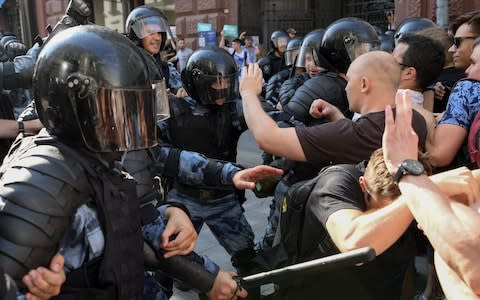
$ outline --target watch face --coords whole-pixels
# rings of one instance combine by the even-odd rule
[[[423,166],[419,161],[415,160],[405,160],[402,164],[403,167],[409,174],[414,175],[420,175],[424,173],[425,171],[424,167]]]

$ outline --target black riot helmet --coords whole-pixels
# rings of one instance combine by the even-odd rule
[[[378,37],[380,41],[380,50],[390,53],[392,53],[395,46],[395,42],[393,36],[394,35],[384,34],[380,34],[382,35],[378,35]]]
[[[145,5],[134,8],[127,17],[125,25],[125,32],[132,41],[140,42],[144,37],[153,33],[160,33],[162,38],[161,47],[162,50],[167,38],[167,33],[169,29],[168,20],[164,13],[158,8],[146,5]]]
[[[420,31],[427,28],[435,27],[436,25],[433,21],[427,18],[421,17],[411,17],[402,21],[398,27],[394,35],[395,43],[396,44],[403,34],[408,33],[410,33]]]
[[[187,61],[185,69],[182,72],[182,79],[184,87],[189,96],[205,105],[216,104],[216,100],[222,99],[226,102],[234,100],[236,97],[237,86],[238,86],[237,66],[232,56],[224,49],[213,46],[209,46],[197,50],[191,55]]]
[[[321,66],[325,67],[324,59],[325,58],[321,57],[320,50],[322,41],[325,31],[324,29],[317,29],[308,33],[305,37],[302,43],[301,47],[296,63],[296,67],[301,67],[306,68],[305,60],[313,58],[316,66]]]
[[[277,50],[282,54],[286,49],[289,39],[289,37],[287,33],[283,31],[275,31],[271,33],[270,41],[270,45],[273,50]]]
[[[111,152],[132,150],[150,147],[156,144],[156,130],[154,89],[150,81],[144,57],[140,50],[130,41],[125,36],[101,26],[93,25],[86,25],[69,28],[55,35],[40,51],[34,71],[33,80],[33,92],[37,111],[41,121],[48,131],[69,145],[83,147],[95,152]]]
[[[301,37],[295,37],[288,42],[287,47],[285,53],[285,64],[286,66],[290,66],[294,64],[296,57],[297,57],[301,47],[303,38]]]
[[[328,26],[325,32],[322,42],[322,53],[327,60],[332,64],[335,69],[339,72],[345,73],[353,60],[360,55],[366,52],[378,49],[380,44],[377,34],[373,26],[363,20],[358,18],[349,17],[337,20]]]

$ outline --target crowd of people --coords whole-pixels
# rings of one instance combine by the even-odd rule
[[[471,12],[457,18],[448,32],[424,18],[410,18],[401,23],[396,31],[379,32],[374,26],[358,18],[340,18],[324,29],[315,29],[301,38],[293,28],[272,32],[268,53],[261,58],[250,36],[243,33],[227,47],[222,32],[218,46],[188,49],[183,38],[176,39],[176,55],[161,55],[170,35],[167,18],[159,8],[143,5],[132,10],[126,20],[125,35],[87,22],[92,11],[83,0],[70,0],[66,13],[50,34],[29,50],[9,33],[0,37],[2,102],[0,138],[8,139],[1,149],[5,157],[0,168],[0,272],[0,292],[2,299],[170,299],[174,286],[197,290],[201,299],[263,299],[259,287],[242,289],[238,277],[370,246],[375,251],[376,259],[365,264],[338,267],[321,274],[313,272],[279,282],[269,299],[476,299],[480,298],[479,258],[480,186],[476,169],[480,124],[475,123],[480,107],[480,11]],[[245,188],[272,199],[265,235],[258,242],[244,214]],[[193,251],[200,231],[205,223],[230,257],[236,273],[221,269],[214,261]],[[236,163],[238,141],[242,132],[249,129],[263,152],[264,164],[247,169]],[[415,257],[426,254],[429,264],[426,288],[415,286]],[[22,107],[31,90],[33,100],[21,114],[13,112],[21,93]],[[168,103],[169,118],[160,118],[159,103]],[[158,92],[159,85],[166,85],[168,96]]]

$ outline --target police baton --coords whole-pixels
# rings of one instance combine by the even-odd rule
[[[374,249],[367,247],[362,248],[347,252],[329,256],[297,264],[292,265],[277,269],[252,275],[241,278],[237,276],[234,277],[239,289],[254,287],[269,283],[277,282],[282,280],[295,278],[303,275],[301,274],[309,271],[322,272],[334,269],[358,264],[368,262],[374,260],[376,255]]]

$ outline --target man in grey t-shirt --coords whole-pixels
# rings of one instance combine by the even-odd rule
[[[177,61],[177,68],[180,73],[184,68],[185,68],[187,60],[193,52],[194,51],[190,48],[186,47],[184,38],[178,38],[177,45],[177,51],[176,55],[172,58],[169,60],[173,62]]]

